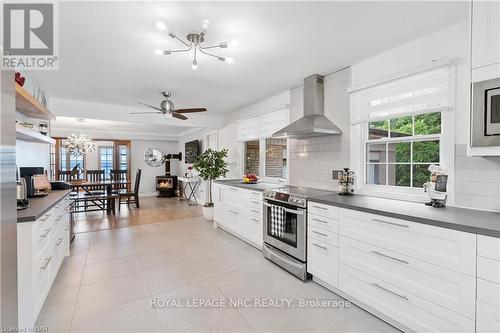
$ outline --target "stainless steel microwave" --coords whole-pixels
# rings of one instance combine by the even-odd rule
[[[473,147],[490,146],[500,146],[500,78],[477,82],[472,84],[472,108],[471,145]]]

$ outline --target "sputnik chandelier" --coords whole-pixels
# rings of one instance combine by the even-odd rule
[[[89,137],[85,135],[81,134],[77,136],[73,134],[66,139],[65,147],[69,153],[75,157],[79,157],[96,150],[96,145],[94,141]]]
[[[192,70],[198,70],[198,63],[197,58],[200,53],[217,59],[217,60],[231,64],[235,63],[233,57],[226,57],[213,54],[206,51],[208,50],[218,48],[229,48],[238,46],[239,42],[234,40],[230,42],[221,42],[214,45],[204,46],[202,45],[205,40],[207,30],[210,24],[206,19],[202,21],[200,32],[192,32],[186,35],[186,41],[178,37],[174,32],[169,30],[163,21],[156,21],[156,27],[162,32],[167,33],[169,37],[177,40],[185,46],[185,49],[169,50],[156,50],[154,54],[161,55],[170,55],[173,53],[193,52]]]

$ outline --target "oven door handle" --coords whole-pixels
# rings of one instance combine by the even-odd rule
[[[275,205],[282,208],[283,208],[285,212],[286,212],[297,215],[304,215],[304,214],[303,210],[295,210],[289,209],[281,206]],[[275,206],[264,202],[263,205],[269,207]]]

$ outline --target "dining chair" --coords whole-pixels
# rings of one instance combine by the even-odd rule
[[[128,206],[132,203],[136,204],[136,208],[140,208],[139,199],[139,189],[142,170],[137,168],[135,180],[134,187],[133,191],[129,191],[125,189],[123,189],[118,191],[118,210],[120,210],[121,204],[127,204]]]
[[[85,177],[87,182],[100,182],[105,180],[105,170],[103,169],[101,170],[86,170],[85,173]],[[101,195],[105,193],[105,189],[104,186],[92,186],[87,188],[89,196],[90,195]]]
[[[119,190],[128,190],[129,187],[127,183],[126,183],[128,179],[128,170],[112,169],[110,171],[110,179],[113,181],[118,181],[125,182],[122,184],[117,184],[113,185],[113,189],[112,193],[117,195]]]
[[[58,174],[58,180],[60,181],[71,182],[73,173],[71,170],[67,170],[69,171],[59,171]],[[69,194],[72,196],[76,195],[78,193],[78,189],[74,187],[72,187],[72,192]]]

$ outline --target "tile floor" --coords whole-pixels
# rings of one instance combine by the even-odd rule
[[[196,217],[162,223],[142,225],[78,234],[73,244],[71,256],[66,258],[38,318],[37,325],[47,325],[49,332],[301,332],[397,332],[394,328],[355,306],[343,309],[337,308],[308,309],[297,307],[189,307],[186,302],[200,299],[217,300],[257,299],[290,300],[295,302],[302,298],[336,300],[343,299],[311,281],[303,283],[278,267],[263,258],[261,252],[200,218]],[[151,299],[174,300],[185,307],[151,307]]]

